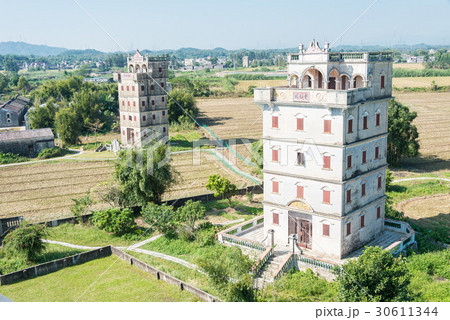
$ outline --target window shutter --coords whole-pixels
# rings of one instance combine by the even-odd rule
[[[366,163],[366,151],[363,151],[362,156],[362,162],[363,164]]]
[[[379,157],[379,147],[376,147],[375,150],[375,159],[378,159]]]
[[[150,88],[150,90],[154,90],[154,85],[151,85]]]
[[[134,121],[138,121],[136,119],[136,116],[134,116]]]
[[[385,76],[381,76],[381,88],[385,88]]]
[[[377,207],[377,218],[378,220],[381,216],[381,207]]]
[[[144,91],[144,87],[145,86],[141,85],[141,91]]]
[[[274,212],[273,215],[273,224],[274,224],[278,225],[279,223],[279,214]]]
[[[135,87],[133,85],[132,87],[132,91],[135,91]]]
[[[279,191],[279,182],[277,181],[272,181],[272,186],[273,188],[272,192],[274,193],[278,193]]]
[[[142,101],[142,106],[145,106],[145,101]]]
[[[136,106],[136,102],[134,100],[133,102],[133,106]]]
[[[122,101],[122,106],[126,105],[125,104],[125,101]]]
[[[362,188],[361,191],[361,195],[364,196],[365,196],[366,192],[365,187],[365,183],[363,183],[361,187]]]
[[[127,91],[129,91],[129,86],[127,86]]]
[[[143,117],[143,121],[146,121],[146,116],[144,115]]]
[[[347,236],[351,234],[351,222],[350,222],[348,223],[347,224],[347,235],[346,233]]]
[[[157,119],[156,118],[155,114],[153,114],[152,117],[153,120]]]
[[[348,122],[348,133],[353,133],[353,119],[349,119]]]
[[[330,234],[330,225],[326,224],[323,224],[323,236],[329,236]]]
[[[304,165],[305,163],[304,153],[300,152],[298,152],[297,155],[297,164],[300,165]]]
[[[304,199],[304,187],[302,186],[297,186],[297,198],[302,199]]]
[[[276,149],[272,149],[272,161],[277,162],[279,161],[278,156],[278,150]]]
[[[377,113],[376,116],[376,126],[379,126],[380,124],[380,113]]]
[[[153,100],[151,101],[152,105],[155,105],[155,101]]]
[[[297,130],[302,131],[304,130],[304,118],[297,118]]]
[[[331,167],[331,157],[329,156],[323,156],[323,168],[326,169],[330,169]]]
[[[350,154],[347,158],[347,168],[351,168],[352,166],[352,157]]]
[[[382,185],[382,178],[380,175],[378,178],[378,189],[381,189]]]
[[[365,116],[363,118],[363,129],[368,129],[368,118],[369,117]]]
[[[323,190],[323,203],[325,203],[329,204],[330,202],[330,191],[328,190]]]
[[[278,116],[272,116],[272,128],[278,128]]]
[[[361,226],[362,229],[365,225],[365,217],[363,214],[360,218],[361,222],[360,220]]]
[[[126,120],[126,118],[124,114],[123,116],[123,120]]]
[[[350,189],[348,190],[347,191],[347,203],[351,203],[351,189]]]
[[[331,133],[331,120],[324,120],[324,133]]]

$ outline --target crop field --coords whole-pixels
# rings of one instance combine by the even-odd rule
[[[441,86],[450,86],[450,77],[444,77],[446,76],[442,77],[411,77],[393,78],[393,86],[400,88],[407,87],[431,87],[432,80],[433,81],[435,81],[436,85]]]
[[[242,91],[248,91],[248,86],[263,87],[281,86],[285,86],[289,83],[284,78],[280,80],[243,80],[239,81],[237,85],[236,84],[235,89],[237,92]]]
[[[198,100],[198,106],[200,110],[199,119],[202,123],[206,124],[220,139],[240,139],[259,140],[262,135],[262,112],[260,107],[253,103],[253,98],[228,98],[224,99],[206,99]]]
[[[418,70],[423,69],[425,68],[423,64],[421,63],[394,63],[393,66],[394,69],[409,69]]]
[[[427,171],[450,170],[450,120],[445,115],[450,114],[450,92],[440,92],[434,93],[429,92],[425,93],[395,93],[396,100],[410,107],[411,110],[415,111],[419,114],[413,123],[418,127],[420,143],[420,157],[406,161],[405,163],[412,165],[421,171]]]

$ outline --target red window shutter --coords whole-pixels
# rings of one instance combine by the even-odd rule
[[[129,91],[129,86],[127,86],[127,91]]]
[[[139,137],[139,132],[136,132],[136,137]]]
[[[330,169],[331,167],[331,157],[329,156],[323,156],[323,168],[326,169]]]
[[[365,217],[363,214],[360,218],[361,229],[362,228],[365,226]]]
[[[132,91],[135,91],[135,87],[133,85],[132,87]]]
[[[125,130],[123,130],[122,134],[125,135]]]
[[[366,163],[366,151],[363,151],[362,156],[362,162],[363,164]]]
[[[379,147],[376,147],[375,150],[375,159],[378,159],[379,155]]]
[[[302,186],[297,186],[297,198],[302,199],[304,199],[304,187]]]
[[[272,116],[272,128],[278,128],[278,116]]]
[[[121,91],[124,91],[124,86],[121,86]]]
[[[351,190],[349,190],[351,189],[347,190],[347,203],[351,203]]]
[[[123,116],[123,120],[126,120],[126,118],[124,114]]]
[[[330,234],[330,225],[326,224],[323,224],[323,236],[329,236]]]
[[[353,119],[349,119],[348,122],[348,133],[353,133]]]
[[[152,105],[155,105],[155,101],[153,99],[152,101]]]
[[[136,106],[136,102],[134,100],[133,102],[133,106]]]
[[[272,192],[274,193],[278,193],[279,191],[279,182],[277,181],[272,181],[272,186],[273,188]]]
[[[145,101],[142,101],[142,106],[145,106]]]
[[[382,185],[382,178],[380,175],[378,178],[378,189],[381,189]]]
[[[324,120],[324,133],[331,133],[331,120]]]
[[[297,130],[303,131],[304,129],[304,118],[297,118]]]
[[[346,235],[350,235],[351,233],[351,222],[350,222],[348,223],[347,224],[347,231]]]
[[[136,116],[134,116],[134,121],[138,121],[136,119]]]
[[[365,116],[363,118],[363,129],[368,129],[368,118],[369,117]]]
[[[328,190],[323,190],[323,203],[325,203],[329,204],[330,202],[330,191]]]
[[[277,162],[279,161],[278,155],[278,151],[277,149],[273,149],[272,152],[272,161]]]
[[[363,183],[361,189],[362,187],[361,191],[361,195],[364,196],[365,196],[366,192],[365,185],[365,183]]]
[[[352,166],[352,157],[350,154],[347,158],[347,168],[351,168]]]
[[[385,88],[385,76],[381,76],[381,88]]]
[[[377,207],[377,218],[378,220],[381,216],[381,207]]]
[[[127,101],[127,105],[130,106],[130,101]]]
[[[380,124],[380,113],[377,113],[376,116],[376,126],[379,126]]]
[[[273,224],[274,224],[278,225],[279,223],[279,214],[274,212],[273,215]]]
[[[122,101],[122,106],[126,105],[125,104],[125,101]]]

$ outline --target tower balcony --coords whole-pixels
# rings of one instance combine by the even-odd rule
[[[320,52],[319,54],[316,52],[311,53],[305,52],[300,53],[292,53],[287,55],[287,62],[295,64],[296,63],[307,63],[311,61],[320,62],[365,62],[388,61],[393,61],[393,52]]]
[[[254,89],[254,101],[256,104],[263,105],[282,104],[287,105],[291,104],[332,105],[336,108],[345,108],[346,106],[375,99],[379,99],[381,97],[375,97],[372,88],[360,88],[345,90],[321,89],[304,89],[286,87],[263,87]],[[384,97],[389,99],[390,96]]]

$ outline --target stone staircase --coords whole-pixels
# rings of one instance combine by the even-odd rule
[[[288,251],[274,251],[273,255],[269,258],[261,270],[259,276],[255,278],[255,288],[261,289],[265,286],[273,282],[275,274],[281,265],[283,261],[289,253]]]

